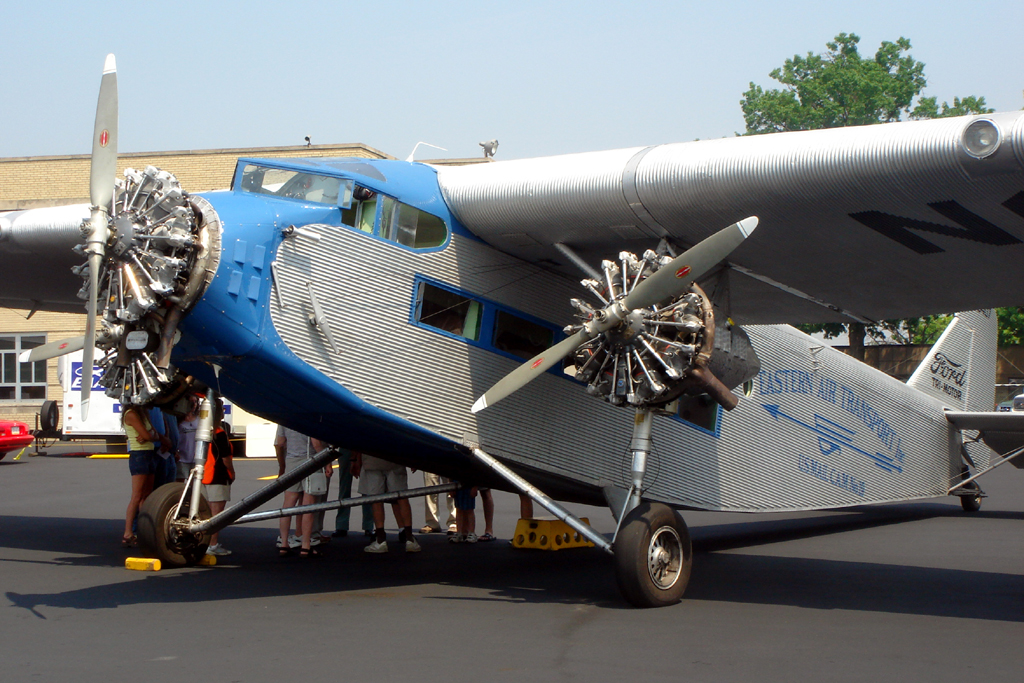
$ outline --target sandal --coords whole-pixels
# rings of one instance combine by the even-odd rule
[[[281,558],[287,557],[291,555],[291,549],[286,547],[278,547],[278,556]]]
[[[323,557],[323,553],[322,549],[318,546],[312,546],[309,548],[304,548],[300,549],[300,557],[307,558],[319,558]]]
[[[131,548],[137,546],[137,537],[133,534],[131,535],[124,535],[121,540],[121,546],[124,548]]]
[[[495,541],[496,537],[490,533],[485,533],[477,538],[478,542],[488,542]]]

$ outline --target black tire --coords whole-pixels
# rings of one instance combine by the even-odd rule
[[[962,507],[965,512],[976,512],[981,509],[982,501],[982,496],[978,493],[973,495],[966,495],[960,496],[960,500]]]
[[[40,427],[43,432],[56,432],[59,422],[59,407],[56,401],[50,400],[46,400],[42,405],[40,409]]]
[[[677,512],[662,504],[643,503],[626,515],[614,546],[617,580],[621,593],[631,605],[642,608],[668,606],[680,601],[688,584],[692,563],[692,551],[690,537],[685,522]]]
[[[210,542],[211,534],[207,533],[198,537],[185,533],[179,533],[171,524],[174,509],[180,499],[185,483],[177,482],[163,485],[147,497],[140,511],[138,519],[138,536],[140,548],[146,553],[160,560],[164,564],[170,566],[191,566],[197,564],[205,554]],[[211,511],[205,497],[200,497],[199,519],[207,519],[211,517]],[[178,517],[187,516],[191,496],[187,496]]]

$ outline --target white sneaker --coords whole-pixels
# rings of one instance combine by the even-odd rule
[[[478,539],[477,535],[473,531],[466,534],[463,542],[468,543],[477,543]]]
[[[288,541],[288,547],[291,549],[301,548],[302,543],[300,538],[293,534],[289,534]]]
[[[388,547],[386,542],[379,542],[375,540],[372,543],[364,547],[364,552],[371,553],[388,553]]]
[[[311,547],[320,545],[321,539],[319,534],[311,535],[310,544]]]
[[[406,541],[405,546],[405,552],[410,553],[419,552],[423,549],[418,542],[414,538]]]
[[[233,552],[223,547],[223,545],[218,543],[218,544],[207,547],[206,555],[222,556],[226,556],[231,554]]]

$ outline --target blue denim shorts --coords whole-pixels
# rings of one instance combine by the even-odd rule
[[[156,456],[154,450],[129,451],[129,468],[131,475],[147,475],[156,473],[156,460],[160,456]]]
[[[466,511],[475,510],[475,500],[476,496],[472,493],[472,487],[467,486],[454,491],[454,501],[457,509]]]

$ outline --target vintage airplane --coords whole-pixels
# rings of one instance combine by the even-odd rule
[[[678,510],[773,511],[827,509],[955,494],[975,510],[982,494],[972,479],[1020,452],[992,461],[973,429],[1007,452],[1023,443],[1021,415],[992,412],[996,322],[990,311],[959,314],[908,385],[898,382],[781,323],[876,320],[1018,304],[1024,278],[1024,112],[695,142],[457,167],[356,159],[239,159],[230,191],[188,194],[166,170],[128,170],[116,184],[116,77],[112,55],[104,67],[93,148],[90,206],[29,210],[0,216],[0,304],[71,311],[88,302],[88,335],[38,348],[33,360],[97,343],[106,391],[129,404],[168,403],[195,386],[215,387],[247,410],[324,440],[464,481],[526,492],[616,559],[619,584],[631,604],[654,607],[679,601],[691,571],[690,539]],[[144,540],[164,562],[191,563],[201,558],[211,531],[235,521],[332,456],[324,451],[303,468],[211,519],[196,481],[157,490],[146,502]],[[610,541],[570,515],[552,499],[609,505],[620,526]]]

